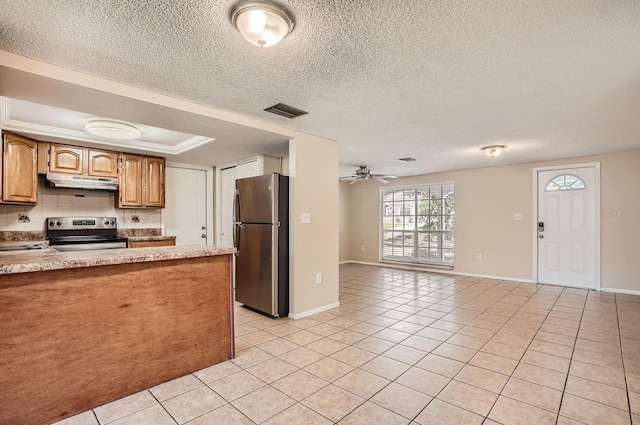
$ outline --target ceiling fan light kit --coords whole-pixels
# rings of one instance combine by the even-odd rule
[[[259,47],[269,47],[276,44],[292,31],[295,25],[293,18],[289,12],[277,4],[267,1],[241,1],[234,6],[231,11],[231,22],[239,31],[248,42]]]
[[[375,180],[383,184],[387,184],[389,179],[394,179],[398,176],[390,175],[371,174],[370,170],[367,166],[361,165],[355,172],[352,176],[345,177],[339,178],[342,180],[350,181],[350,185],[360,181],[367,180]]]

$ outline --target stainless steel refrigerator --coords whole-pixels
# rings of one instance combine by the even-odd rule
[[[234,204],[234,245],[237,249],[235,269],[235,299],[245,306],[273,317],[287,317],[289,309],[289,225],[288,221],[289,211],[289,194],[288,177],[273,172],[273,174],[236,180]]]

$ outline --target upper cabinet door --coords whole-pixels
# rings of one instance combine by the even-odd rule
[[[118,156],[116,152],[101,151],[92,149],[88,149],[88,173],[90,176],[109,177],[117,177],[117,164]]]
[[[145,160],[145,206],[149,207],[164,208],[165,206],[165,158],[147,157]]]
[[[143,178],[143,157],[137,155],[121,154],[118,205],[120,207],[139,207],[143,205],[143,187],[142,182]]]
[[[29,139],[10,134],[6,134],[4,139],[3,152],[3,170],[2,187],[3,185],[2,202],[37,203],[37,142]]]
[[[84,171],[84,149],[80,147],[57,145],[52,144],[50,147],[49,168],[49,172],[56,173],[76,174],[81,175]]]

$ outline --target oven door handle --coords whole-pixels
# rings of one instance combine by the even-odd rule
[[[74,251],[97,250],[108,249],[127,248],[127,242],[108,242],[104,243],[83,243],[77,244],[55,245],[50,246],[57,251],[62,252]]]

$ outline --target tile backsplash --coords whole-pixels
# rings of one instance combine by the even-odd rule
[[[56,189],[44,187],[44,180],[40,177],[38,188],[38,204],[34,206],[24,205],[14,205],[0,204],[0,231],[45,231],[45,218],[57,216],[65,217],[72,216],[117,216],[119,228],[155,228],[162,227],[162,209],[121,209],[115,208],[115,198],[116,192],[75,189]]]

